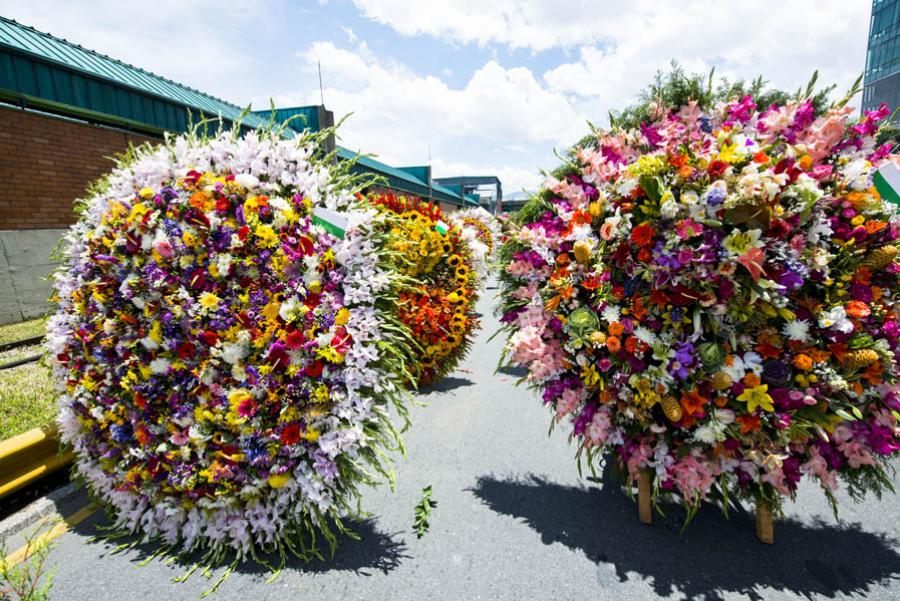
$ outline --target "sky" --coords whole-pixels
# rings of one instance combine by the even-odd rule
[[[569,146],[589,131],[587,121],[603,125],[608,111],[632,104],[657,71],[666,69],[673,58],[690,71],[751,79],[761,75],[777,87],[792,90],[806,83],[817,68],[820,82],[834,82],[843,93],[864,69],[871,4],[869,0],[757,0],[748,3],[725,0],[252,0],[104,0],[90,1],[0,0],[2,15],[234,103],[267,109],[272,99],[278,107],[324,103],[338,118],[349,115],[338,133],[342,146],[371,153],[391,165],[433,165],[433,176],[497,175],[507,193],[535,188],[542,180],[541,169],[552,170],[558,163],[554,152]],[[323,87],[320,93],[317,64],[321,64]]]

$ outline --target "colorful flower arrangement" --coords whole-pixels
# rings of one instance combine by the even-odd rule
[[[397,270],[410,280],[398,289],[400,321],[409,328],[420,349],[412,378],[418,386],[426,386],[434,383],[455,369],[469,348],[473,333],[478,326],[475,308],[477,297],[477,274],[473,271],[471,251],[461,230],[435,205],[418,198],[387,193],[369,196],[369,201],[383,212],[397,217],[389,234],[389,245],[398,259]]]
[[[896,261],[900,223],[896,206],[883,201],[873,184],[875,170],[888,162],[900,163],[890,144],[875,145],[876,134],[889,112],[885,106],[854,121],[845,100],[827,107],[807,95],[759,105],[750,94],[700,104],[694,98],[679,105],[650,102],[639,125],[597,130],[571,151],[566,165],[554,173],[518,216],[520,228],[501,252],[504,265],[502,319],[509,334],[505,361],[528,368],[527,380],[554,410],[556,422],[568,420],[582,456],[590,463],[608,455],[633,483],[642,470],[652,470],[654,495],[675,493],[693,515],[702,500],[761,499],[778,507],[783,496],[793,497],[803,475],[816,479],[831,501],[841,479],[853,497],[890,490],[890,462],[900,449],[900,366],[900,266]]]
[[[239,137],[228,132],[209,139],[191,134],[170,138],[161,147],[140,146],[94,187],[81,208],[81,219],[68,231],[64,265],[55,279],[59,307],[48,327],[47,344],[61,394],[59,420],[63,440],[74,448],[78,473],[94,496],[112,509],[118,527],[184,551],[203,551],[214,564],[233,552],[239,559],[262,552],[292,552],[307,560],[318,555],[317,540],[337,541],[331,528],[345,529],[340,519],[357,515],[358,486],[391,474],[385,453],[400,444],[389,414],[391,404],[405,420],[404,396],[397,374],[405,368],[396,358],[408,352],[408,333],[396,319],[395,277],[385,235],[387,217],[355,197],[358,181],[345,167],[320,161],[315,138],[281,139],[276,132],[258,131]]]
[[[473,265],[480,282],[484,282],[489,272],[493,254],[500,235],[500,228],[499,223],[488,211],[480,206],[451,213],[450,218],[454,225],[460,228],[471,251]]]

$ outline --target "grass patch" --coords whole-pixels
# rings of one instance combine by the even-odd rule
[[[56,391],[51,381],[51,369],[40,361],[9,369],[0,370],[0,441],[32,429],[48,424],[54,419],[56,412]],[[34,346],[16,350],[24,357],[39,351]],[[15,358],[4,357],[0,362],[5,363]]]
[[[6,343],[29,338],[40,335],[44,336],[47,318],[40,318],[20,323],[0,326],[0,344]]]

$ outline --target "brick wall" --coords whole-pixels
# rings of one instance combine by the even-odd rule
[[[124,131],[76,122],[8,107],[0,107],[0,230],[62,228],[71,224],[74,220],[73,201],[81,196],[89,183],[111,169],[113,164],[109,157],[126,149],[129,142],[136,144],[157,139]]]

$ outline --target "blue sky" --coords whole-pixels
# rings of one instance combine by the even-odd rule
[[[317,60],[322,64],[325,104],[339,116],[352,113],[339,134],[347,147],[375,153],[392,164],[425,164],[430,156],[436,176],[491,174],[501,176],[506,192],[535,187],[541,180],[539,169],[555,167],[554,149],[572,143],[587,131],[586,119],[602,123],[608,110],[628,105],[656,71],[676,59],[690,69],[748,78],[761,74],[778,86],[793,89],[806,82],[814,69],[821,69],[820,81],[833,81],[845,89],[863,69],[870,7],[868,0],[757,0],[752,4],[714,0],[631,0],[428,0],[337,0],[302,2],[283,0],[155,0],[151,2],[100,0],[79,2],[0,0],[0,14],[244,106],[265,107],[272,97],[278,106],[319,103]]]

